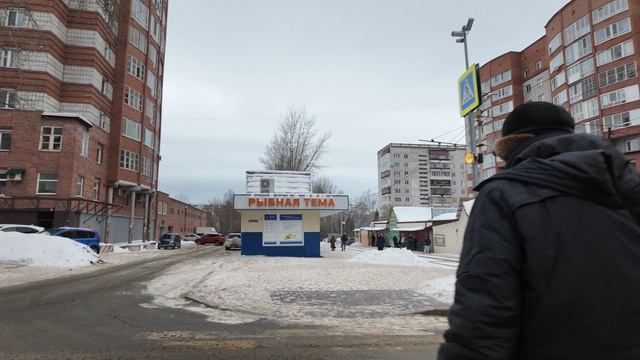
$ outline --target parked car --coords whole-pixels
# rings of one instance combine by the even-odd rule
[[[194,242],[199,245],[212,244],[220,246],[224,244],[225,240],[225,239],[224,235],[216,233],[211,233],[213,234],[203,234],[199,239]]]
[[[196,234],[187,234],[189,235],[185,235],[182,239],[184,241],[195,241],[200,238],[200,235]]]
[[[239,233],[228,233],[225,240],[224,245],[226,250],[231,250],[229,249],[235,248],[240,249],[241,247],[241,234]]]
[[[182,239],[180,235],[175,233],[165,233],[160,237],[158,245],[158,249],[165,249],[169,248],[173,249],[180,248],[181,246],[181,239]]]
[[[58,228],[53,228],[46,231],[53,236],[58,236],[68,238],[80,243],[88,246],[94,251],[99,254],[100,250],[100,236],[98,231],[90,229],[79,228],[71,227],[62,227]]]
[[[42,227],[31,225],[8,224],[0,224],[0,231],[5,232],[18,232],[28,234],[45,233],[45,229]]]

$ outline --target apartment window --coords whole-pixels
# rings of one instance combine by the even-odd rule
[[[151,175],[151,159],[147,158],[148,157],[143,157],[143,164],[142,171],[143,175],[150,177]]]
[[[146,30],[148,29],[149,13],[149,9],[139,0],[133,0],[131,4],[132,4],[132,12],[131,16]]]
[[[509,97],[513,95],[512,86],[510,85],[505,87],[504,87],[496,91],[494,96],[495,100],[498,100],[504,98]]]
[[[151,95],[154,97],[156,97],[156,76],[149,70],[148,69],[147,78],[147,86],[149,87]]]
[[[526,94],[530,93],[532,89],[531,84],[526,84],[524,87],[524,91]]]
[[[153,148],[154,144],[154,135],[153,131],[146,128],[145,127],[144,144],[144,145],[150,148]]]
[[[110,132],[110,120],[104,113],[100,112],[99,115],[99,127],[103,130],[107,132]]]
[[[152,99],[147,98],[146,101],[145,111],[145,115],[151,120],[151,124],[155,122],[155,118],[156,112],[155,105]]]
[[[601,95],[602,108],[605,108],[621,104],[627,102],[636,101],[640,99],[640,95],[638,85],[634,85],[624,88],[620,89]]]
[[[437,246],[446,246],[445,243],[445,235],[443,234],[434,234],[434,245]]]
[[[10,151],[11,147],[11,144],[12,134],[11,130],[0,130],[0,151]]]
[[[565,49],[566,61],[568,65],[583,57],[591,53],[592,51],[591,36],[585,36],[576,42]]]
[[[57,190],[58,178],[58,173],[47,173],[39,172],[37,178],[37,194],[56,194]]]
[[[76,189],[75,196],[80,197],[82,197],[83,193],[84,183],[84,177],[79,175],[77,177],[76,185]]]
[[[103,164],[103,162],[104,146],[101,144],[97,144],[96,151],[96,162],[99,164]]]
[[[541,69],[542,69],[543,64],[541,60],[538,60],[537,62],[536,60],[535,67],[537,71]]]
[[[551,74],[552,73],[559,69],[564,63],[564,56],[563,52],[561,52],[551,59],[549,64],[550,70]]]
[[[81,134],[81,148],[80,155],[84,157],[88,157],[89,151],[89,134],[85,132]]]
[[[598,97],[592,99],[577,103],[571,106],[571,113],[575,121],[577,122],[597,116],[599,112],[598,103]]]
[[[549,43],[548,48],[549,54],[553,53],[556,49],[562,45],[562,40],[561,33],[558,33]]]
[[[629,40],[622,43],[617,44],[601,52],[597,53],[596,58],[596,62],[598,66],[606,64],[624,57],[634,54],[634,47],[633,40]]]
[[[598,136],[600,133],[600,125],[598,124],[599,120],[595,120],[591,121],[576,125],[575,133],[583,133]]]
[[[401,180],[394,180],[394,185],[399,185],[401,182]]]
[[[149,59],[155,69],[157,67],[158,57],[158,53],[155,47],[156,46],[150,45],[149,50]]]
[[[602,87],[626,80],[637,76],[636,62],[627,64],[605,71],[601,72],[599,75],[599,86]]]
[[[524,78],[528,78],[530,75],[530,71],[528,67],[524,69],[523,72],[523,76]]]
[[[101,92],[110,99],[112,98],[113,88],[112,86],[107,79],[103,77],[102,79],[101,88]]]
[[[93,183],[92,192],[92,200],[97,201],[99,200],[100,193],[101,181],[99,178],[95,178]]]
[[[492,112],[493,116],[499,116],[507,113],[512,111],[513,109],[513,101],[511,101],[495,106],[492,108]]]
[[[124,103],[137,110],[141,112],[142,112],[143,106],[143,98],[142,94],[133,89],[129,87],[126,87],[124,94]]]
[[[154,16],[151,16],[150,21],[151,19],[150,31],[151,35],[155,41],[159,43],[160,31],[160,25],[159,23]]]
[[[62,127],[43,126],[41,129],[40,143],[39,150],[44,151],[60,151],[63,131]]]
[[[129,38],[129,42],[144,53],[148,52],[147,51],[147,40],[144,34],[139,31],[136,27],[132,26],[130,26]]]
[[[18,68],[20,63],[20,50],[16,49],[0,49],[0,67]]]
[[[488,134],[493,132],[493,123],[489,122],[490,123],[484,124],[482,130],[483,128],[483,134]]]
[[[408,176],[409,174],[408,170],[407,172],[406,170],[404,173],[404,176]]]
[[[561,105],[565,104],[568,100],[567,90],[563,90],[555,96],[554,96],[552,100],[553,104],[557,105]]]
[[[592,20],[594,25],[624,11],[628,10],[628,0],[614,0],[597,9],[592,12]]]
[[[594,73],[595,70],[593,58],[592,57],[582,61],[571,66],[567,69],[567,76],[568,84],[570,84]]]
[[[128,55],[127,62],[127,72],[142,81],[144,81],[145,73],[145,65],[139,60],[133,56],[132,55]]]
[[[137,141],[140,141],[141,137],[141,125],[133,120],[127,119],[125,117],[124,121],[125,119],[122,129],[122,135],[128,137]]]
[[[491,88],[491,81],[489,80],[487,80],[481,83],[481,89],[482,93],[486,93],[490,92]]]
[[[499,74],[498,74],[491,78],[491,86],[495,86],[501,83],[511,80],[511,72],[512,71],[508,70],[504,72]]]
[[[589,15],[587,15],[573,23],[564,29],[564,43],[569,44],[584,35],[590,32],[590,28],[589,19]]]
[[[569,89],[569,95],[570,99],[569,99],[572,104],[576,102],[584,99],[588,99],[595,96],[595,92],[596,88],[595,83],[595,77],[591,77],[581,82],[573,85]]]
[[[397,188],[395,190],[394,188],[394,193],[399,194],[401,193],[401,189]]]
[[[631,113],[629,112],[620,113],[611,115],[603,117],[603,120],[606,128],[610,127],[614,128],[630,126],[632,124],[631,117]],[[637,116],[637,109],[632,112],[636,112]]]
[[[564,71],[562,71],[552,79],[551,85],[551,89],[552,91],[556,89],[560,86],[566,82],[566,75]]]
[[[15,10],[9,10],[7,13],[6,21],[5,25],[9,27],[23,27],[27,25],[27,15],[25,11],[23,10],[13,9]]]
[[[16,108],[17,98],[17,93],[15,90],[11,89],[0,89],[0,109],[14,109]]]
[[[131,152],[125,149],[121,149],[120,156],[120,166],[122,169],[134,171],[138,171],[139,165],[139,154]]]
[[[627,18],[611,24],[599,30],[594,33],[594,41],[596,45],[600,44],[604,42],[612,39],[616,37],[630,32],[631,30],[630,18]]]

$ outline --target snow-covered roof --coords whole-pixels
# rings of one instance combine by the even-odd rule
[[[246,187],[247,193],[267,193],[290,194],[308,194],[312,192],[312,188],[311,173],[307,172],[293,171],[282,171],[266,170],[264,171],[246,171]],[[268,181],[264,185],[262,180]]]
[[[458,218],[457,213],[453,212],[455,213],[445,213],[437,216],[432,219],[434,221],[444,221],[457,220]]]
[[[432,207],[399,207],[393,207],[393,212],[395,213],[396,217],[398,223],[405,222],[425,222],[431,220],[432,216]]]
[[[465,211],[467,215],[470,215],[470,213],[472,209],[473,205],[475,201],[475,199],[471,199],[473,200],[464,201],[463,204]]]
[[[426,226],[422,225],[424,226],[403,227],[398,227],[390,229],[392,231],[410,232],[415,231],[420,231],[424,230]]]
[[[383,231],[387,228],[385,227],[363,227],[359,229],[361,230],[368,231]]]

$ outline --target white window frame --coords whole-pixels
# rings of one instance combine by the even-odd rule
[[[552,38],[548,45],[548,50],[549,54],[551,54],[562,45],[562,32],[559,32],[557,35]]]
[[[94,180],[92,188],[92,200],[97,201],[99,200],[101,183],[101,179],[99,178],[94,178]]]
[[[28,27],[28,19],[27,12],[22,9],[9,9],[6,14],[6,19],[3,25],[9,27]],[[13,16],[13,21],[11,20]]]
[[[89,153],[89,146],[90,140],[89,133],[84,131],[81,135],[81,146],[80,155],[84,157],[88,157]]]
[[[557,105],[559,106],[564,104],[567,103],[568,100],[567,89],[563,90],[554,96],[552,100],[553,104]]]
[[[145,74],[146,68],[143,62],[136,58],[135,56],[128,54],[127,59],[127,72],[138,79],[143,82],[145,81]]]
[[[593,52],[593,45],[591,40],[591,36],[584,36],[576,41],[576,42],[565,48],[565,52],[566,64],[568,65],[572,64]]]
[[[594,25],[603,21],[609,18],[625,11],[629,9],[628,2],[627,0],[614,0],[593,11],[592,14],[592,21]]]
[[[56,152],[60,152],[62,149],[63,132],[63,127],[55,126],[42,126],[40,134],[39,151]],[[49,129],[49,133],[45,133],[45,129]],[[60,130],[58,135],[56,134],[56,130]]]
[[[5,48],[0,50],[0,67],[11,68],[20,68],[21,51],[19,49],[11,48]]]
[[[17,91],[14,89],[6,89],[0,88],[0,109],[16,109],[17,103]]]
[[[142,113],[143,105],[143,95],[139,92],[130,87],[127,86],[124,93],[124,103]]]
[[[36,194],[41,195],[53,195],[57,194],[57,188],[59,180],[59,177],[57,173],[38,172],[37,178],[36,189]],[[45,182],[55,183],[55,190],[52,192],[40,192],[40,187],[41,183],[47,183]],[[55,176],[55,179],[42,179],[42,175],[46,175],[44,174]]]
[[[140,141],[141,139],[141,130],[142,126],[138,122],[131,120],[125,117],[122,128],[122,135],[133,140]]]
[[[639,85],[634,85],[619,89],[603,94],[600,96],[603,109],[634,101],[640,100],[640,92]]]
[[[570,44],[584,35],[590,33],[590,28],[589,13],[583,17],[579,19],[564,29],[563,32],[564,44]]]
[[[139,168],[139,154],[134,152],[129,151],[125,149],[121,149],[120,154],[119,164],[121,169],[137,172]]]
[[[139,0],[132,0],[131,5],[132,6],[131,11],[131,17],[135,20],[146,30],[148,30],[149,16],[150,15],[148,7]]]
[[[102,165],[104,160],[103,161],[104,155],[104,145],[100,144],[97,144],[96,151],[96,163]]]
[[[75,196],[78,197],[83,197],[84,187],[84,176],[78,175],[76,179],[76,183]]]
[[[154,133],[153,131],[146,128],[145,127],[144,136],[144,145],[152,149],[154,148]]]
[[[631,32],[631,25],[630,18],[628,17],[617,22],[610,24],[607,26],[594,32],[594,41],[595,45],[598,45],[622,35],[626,34]]]
[[[129,42],[132,44],[141,51],[146,54],[147,52],[147,39],[144,34],[145,33],[140,32],[135,26],[131,25],[130,27],[129,38]]]
[[[628,40],[623,42],[616,44],[607,49],[596,54],[596,65],[601,66],[617,60],[634,54],[635,52],[634,44],[633,40]]]
[[[0,151],[2,152],[6,152],[11,150],[12,140],[12,130],[6,129],[0,129]]]
[[[583,60],[579,62],[574,64],[567,68],[567,84],[571,84],[588,76],[592,75],[595,71],[595,66],[593,56]]]

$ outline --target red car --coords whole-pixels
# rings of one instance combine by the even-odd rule
[[[205,234],[195,241],[195,243],[199,245],[212,244],[220,246],[224,244],[225,240],[225,239],[224,235],[220,234]]]

